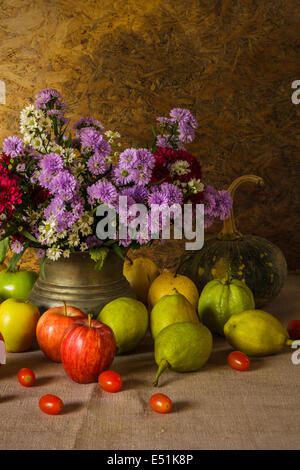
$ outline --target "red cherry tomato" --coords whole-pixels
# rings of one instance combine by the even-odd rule
[[[52,415],[56,415],[60,413],[64,408],[64,404],[62,400],[58,397],[54,395],[50,394],[48,394],[41,397],[39,403],[40,410],[47,414]]]
[[[122,386],[122,379],[120,375],[113,371],[108,370],[101,373],[98,378],[98,382],[101,388],[106,391],[109,392],[116,392],[120,390]]]
[[[29,387],[33,385],[35,381],[35,376],[34,372],[31,369],[27,368],[22,368],[18,373],[18,379],[21,385],[26,386],[24,387]]]
[[[287,329],[290,339],[296,339],[294,340],[300,339],[300,321],[298,320],[293,320],[288,323]]]
[[[152,395],[149,402],[151,409],[159,413],[167,413],[171,411],[172,407],[172,403],[171,399],[167,396],[161,393],[159,393]]]
[[[249,369],[250,365],[250,361],[247,355],[239,351],[232,351],[228,356],[228,363],[231,368],[241,371],[245,371]]]

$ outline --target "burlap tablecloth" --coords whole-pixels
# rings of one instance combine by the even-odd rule
[[[154,389],[151,384],[156,369],[153,356],[153,347],[149,335],[136,353],[116,358],[112,368],[122,375],[124,382],[123,390],[115,394],[103,392],[97,384],[81,385],[72,382],[66,375],[61,364],[55,364],[46,359],[39,350],[18,354],[8,354],[7,364],[0,369],[0,449],[154,449],[178,450],[209,449],[300,449],[300,409],[299,405],[300,365],[294,365],[291,360],[292,348],[274,356],[252,359],[251,369],[245,373],[231,370],[226,362],[227,354],[232,350],[222,338],[215,338],[213,353],[207,365],[197,373],[181,374],[169,371],[162,376],[160,389]],[[281,295],[269,305],[267,310],[279,317],[285,326],[290,319],[300,318],[300,276],[290,275]],[[38,406],[39,398],[46,393],[52,393],[61,397],[65,404],[65,411],[59,416],[49,416],[42,413]],[[175,406],[170,414],[160,415],[150,409],[148,403],[151,394],[159,391],[172,397]],[[17,371],[23,367],[30,367],[35,371],[37,378],[35,387],[25,388],[18,383]]]

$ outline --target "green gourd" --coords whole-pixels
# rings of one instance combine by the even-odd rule
[[[209,328],[211,332],[224,336],[224,326],[231,316],[247,310],[255,308],[255,304],[253,294],[243,281],[230,278],[229,274],[223,279],[216,279],[208,282],[202,291],[199,299],[198,310],[200,321]]]
[[[223,278],[229,270],[233,278],[238,279],[246,283],[254,295],[256,308],[261,307],[277,296],[283,286],[287,276],[287,265],[284,255],[278,247],[269,241],[261,237],[252,235],[245,235],[238,231],[236,227],[232,210],[228,219],[224,221],[223,228],[219,234],[206,240],[202,249],[184,254],[181,258],[177,272],[191,278],[197,286],[200,292],[210,280]],[[237,188],[244,182],[252,182],[263,186],[263,179],[254,175],[245,175],[233,181],[228,190],[233,199]]]

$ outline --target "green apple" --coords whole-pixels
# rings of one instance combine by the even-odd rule
[[[0,331],[4,339],[7,352],[20,352],[28,350],[34,343],[36,332],[36,326],[40,316],[38,308],[33,304],[27,301],[24,302],[17,299],[12,298],[4,301],[0,306]]]
[[[4,299],[13,298],[25,301],[28,299],[31,290],[39,274],[31,271],[21,271],[12,272],[5,270],[2,271],[0,271],[0,297]]]

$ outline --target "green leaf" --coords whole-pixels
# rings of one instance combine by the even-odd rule
[[[157,135],[155,128],[154,129],[153,125],[151,125],[152,132],[154,137],[155,137],[156,139]]]
[[[9,237],[6,237],[6,238],[0,241],[0,263],[2,264],[4,261],[6,257],[7,253],[8,245],[9,241]]]
[[[38,243],[40,242],[32,235],[27,231],[26,230],[21,232],[22,234],[23,235],[28,239],[33,242]]]
[[[42,259],[40,263],[40,271],[43,279],[46,280],[45,272],[45,268],[46,254]]]
[[[112,247],[115,253],[123,260],[125,260],[125,251],[123,254],[123,251],[119,245],[115,244]]]
[[[103,247],[98,247],[90,249],[89,252],[92,260],[95,261],[96,265],[95,264],[95,269],[100,270],[102,269],[104,262],[110,250],[109,249],[109,248],[102,246]]]
[[[17,264],[20,260],[27,248],[28,248],[29,244],[30,243],[26,243],[24,246],[24,249],[19,253],[15,253],[11,259],[9,265],[6,271],[13,272],[16,270],[16,266]]]

